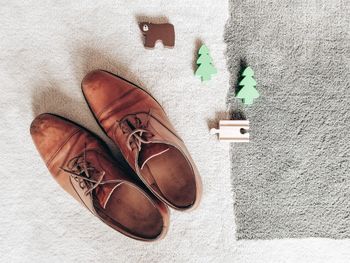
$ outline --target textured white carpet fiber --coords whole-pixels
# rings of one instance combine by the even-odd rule
[[[1,187],[0,194],[2,204],[0,216],[0,262],[349,262],[350,242],[319,239],[259,241],[236,241],[234,231],[233,204],[230,181],[230,166],[229,145],[219,143],[208,136],[208,122],[215,117],[216,112],[225,110],[225,101],[229,83],[229,75],[226,66],[223,32],[228,15],[228,7],[225,1],[102,1],[32,1],[0,1],[0,79],[1,135],[0,148]],[[203,200],[199,208],[191,213],[171,212],[171,229],[164,240],[154,243],[143,243],[129,239],[114,231],[100,222],[58,186],[51,177],[33,146],[29,133],[29,127],[34,116],[43,112],[50,112],[62,115],[85,126],[105,138],[90,112],[80,91],[80,81],[87,72],[97,68],[106,69],[118,74],[143,87],[154,95],[163,106],[186,143],[202,175],[204,190]],[[144,50],[136,19],[145,16],[167,18],[176,26],[176,49],[165,49],[160,45],[154,50]],[[204,85],[192,75],[195,50],[202,41],[210,48],[218,74],[212,81]]]

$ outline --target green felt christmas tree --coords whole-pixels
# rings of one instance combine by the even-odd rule
[[[253,100],[259,97],[259,94],[255,87],[257,83],[253,77],[254,75],[254,71],[249,67],[248,67],[243,71],[242,75],[244,78],[240,81],[239,86],[243,86],[242,87],[238,92],[236,96],[238,98],[242,99],[244,104],[249,105],[253,104]]]
[[[199,65],[195,73],[195,76],[199,76],[203,82],[204,81],[210,80],[212,75],[217,73],[217,71],[215,67],[214,67],[212,63],[213,63],[212,59],[209,53],[209,49],[204,45],[202,45],[198,51],[199,57],[197,60],[197,65]]]

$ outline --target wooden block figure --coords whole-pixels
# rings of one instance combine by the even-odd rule
[[[210,130],[210,134],[215,135],[213,134],[218,134],[218,137],[220,141],[234,142],[249,142],[249,121],[247,120],[220,120],[219,123],[219,129],[213,128]]]
[[[255,87],[257,83],[253,77],[254,75],[254,71],[249,67],[248,67],[243,71],[242,75],[244,78],[240,81],[239,86],[243,86],[242,87],[238,92],[235,97],[242,99],[243,103],[247,105],[251,105],[253,103],[254,99],[258,98],[260,96],[258,92]]]
[[[217,73],[216,69],[213,65],[213,61],[209,53],[209,49],[204,45],[202,45],[198,51],[199,57],[196,62],[198,66],[199,65],[195,73],[195,76],[199,76],[203,82],[211,79],[211,76]]]
[[[142,23],[139,23],[140,30],[141,30],[144,36],[144,46],[147,48],[154,48],[157,41],[161,40],[164,46],[169,47],[174,47],[175,43],[175,34],[174,27],[173,25],[169,23],[157,24],[145,22],[140,22]]]

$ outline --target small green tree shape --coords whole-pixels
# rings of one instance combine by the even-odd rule
[[[249,67],[248,67],[243,71],[242,75],[244,78],[239,82],[239,86],[243,86],[242,87],[238,92],[236,96],[238,98],[242,99],[244,104],[248,105],[252,104],[254,99],[258,98],[260,96],[258,92],[255,87],[257,83],[253,77],[254,75],[254,71]]]
[[[202,45],[198,51],[199,57],[196,62],[197,65],[199,65],[195,73],[195,76],[200,76],[202,81],[206,81],[211,79],[211,75],[216,74],[217,72],[216,68],[212,65],[213,61],[209,53],[209,49],[204,45]]]

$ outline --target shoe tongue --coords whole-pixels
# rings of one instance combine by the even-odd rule
[[[100,205],[105,209],[108,202],[113,193],[123,182],[117,182],[116,184],[112,183],[98,186],[94,191],[96,197],[99,202]]]
[[[113,193],[123,182],[122,179],[120,182],[101,184],[96,187],[93,191],[93,194],[99,203],[103,208],[105,208],[110,198]],[[97,157],[95,153],[91,153],[91,155],[87,155],[88,161],[91,157],[91,161],[96,165],[97,164],[96,160],[98,159],[99,166],[105,167],[107,169],[103,177],[102,182],[118,179],[113,172],[114,171],[108,169],[110,161],[108,160],[104,157],[100,155]],[[101,175],[100,173],[90,173],[91,179],[98,181]]]
[[[153,158],[162,154],[168,151],[170,149],[169,148],[166,144],[158,143],[149,143],[147,144],[142,144],[140,154],[139,152],[138,164],[141,170],[142,170],[145,164]]]

